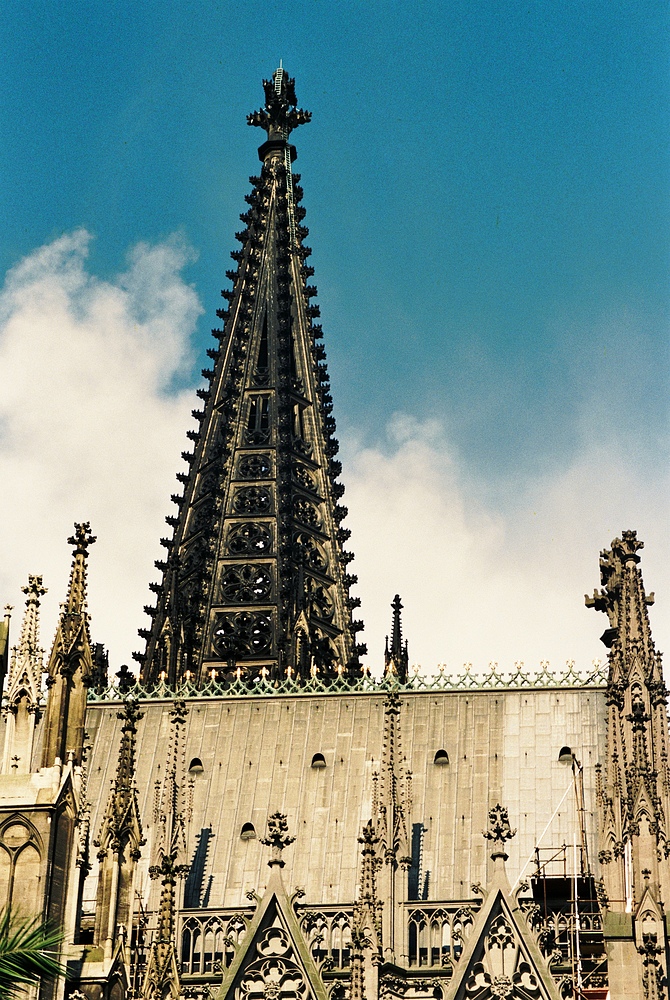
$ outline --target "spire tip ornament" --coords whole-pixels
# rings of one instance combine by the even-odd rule
[[[247,123],[251,126],[262,127],[267,133],[267,140],[259,149],[259,157],[263,161],[267,153],[279,147],[285,147],[290,133],[296,128],[311,121],[311,112],[296,108],[295,79],[288,76],[281,63],[274,73],[271,80],[262,80],[265,96],[265,106],[247,116]],[[291,146],[291,159],[295,159],[295,150]]]
[[[289,835],[287,819],[286,815],[278,811],[268,817],[268,835],[264,838],[260,838],[260,842],[264,845],[272,848],[272,854],[271,859],[267,862],[269,867],[278,867],[283,868],[285,864],[282,855],[283,850],[295,841],[295,837]]]
[[[489,810],[488,817],[488,828],[483,834],[484,838],[492,842],[492,848],[491,857],[493,861],[501,860],[505,862],[509,859],[505,847],[506,841],[510,840],[516,835],[517,829],[511,829],[507,808],[498,803]]]

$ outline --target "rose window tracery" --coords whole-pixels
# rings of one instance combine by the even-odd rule
[[[197,531],[201,530],[209,525],[212,519],[215,509],[214,500],[208,499],[198,505],[194,511],[193,520],[193,529]]]
[[[259,479],[268,478],[271,473],[271,460],[269,455],[256,453],[244,455],[239,462],[238,469],[240,477],[246,479]]]
[[[233,505],[235,512],[248,515],[260,515],[269,513],[271,509],[272,503],[270,491],[264,487],[247,487],[237,490],[234,498]]]
[[[259,656],[268,655],[272,649],[273,627],[272,620],[268,615],[249,612],[219,614],[215,620],[212,638],[214,648],[218,655],[226,659],[232,656]]]
[[[220,587],[221,600],[226,603],[251,603],[263,601],[271,595],[272,585],[271,576],[266,567],[251,565],[246,565],[228,567],[222,576]]]
[[[235,555],[257,555],[269,553],[272,546],[272,537],[269,527],[263,524],[251,522],[247,522],[233,526],[228,536],[228,553]]]
[[[293,510],[296,520],[303,524],[313,527],[318,527],[320,524],[320,518],[316,507],[309,501],[303,498],[299,498],[294,501]]]
[[[501,914],[493,924],[488,935],[489,948],[497,947],[503,950],[509,947],[513,947],[515,943],[515,937],[512,928]]]
[[[308,996],[309,992],[302,972],[293,959],[292,949],[285,931],[279,927],[270,927],[264,934],[256,946],[257,953],[260,957],[248,966],[240,980],[239,1000],[302,1000]]]
[[[212,469],[205,474],[201,478],[198,490],[198,498],[202,497],[208,494],[212,494],[216,493],[220,485],[220,475]]]
[[[305,465],[297,462],[294,467],[294,475],[297,482],[304,488],[312,492],[316,492],[316,486],[312,475]]]

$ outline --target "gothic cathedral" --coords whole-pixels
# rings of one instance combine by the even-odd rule
[[[62,929],[67,978],[41,983],[39,1000],[177,1000],[560,1000],[660,1000],[667,998],[670,916],[670,773],[666,687],[650,630],[636,533],[625,530],[600,557],[601,588],[586,603],[607,615],[607,667],[585,676],[569,665],[560,676],[549,671],[425,676],[409,672],[399,596],[394,599],[381,679],[362,666],[351,563],[332,400],[312,277],[292,132],[311,118],[296,106],[294,83],[280,67],[265,85],[265,105],[247,120],[265,131],[259,176],[253,177],[215,338],[185,461],[161,560],[137,674],[124,666],[110,678],[104,647],[92,641],[87,604],[87,564],[95,538],[88,523],[75,525],[70,583],[46,666],[38,635],[43,578],[30,575],[18,642],[10,648],[8,615],[0,626],[3,736],[0,782],[0,903],[23,915],[40,914]]]

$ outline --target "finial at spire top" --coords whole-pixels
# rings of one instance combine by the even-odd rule
[[[400,654],[402,650],[402,631],[401,612],[403,608],[400,597],[397,593],[391,604],[393,611],[391,654]]]
[[[90,532],[90,522],[74,523],[75,534],[68,538],[68,544],[75,546],[75,550],[74,555],[82,554],[86,556],[89,545],[95,543],[97,539]]]
[[[264,128],[267,133],[269,141],[286,141],[291,131],[311,120],[311,112],[296,108],[295,81],[286,72],[280,59],[280,65],[274,72],[271,80],[264,80],[265,107],[247,116],[247,124]]]
[[[407,642],[402,640],[402,626],[401,613],[403,606],[400,597],[397,593],[390,605],[393,609],[391,643],[390,648],[387,636],[385,655],[385,676],[394,678],[402,682],[406,682],[408,667],[408,653]]]
[[[285,848],[294,842],[296,838],[289,835],[287,819],[286,815],[278,811],[268,817],[267,823],[268,827],[268,833],[267,837],[259,839],[261,843],[272,848],[272,855],[268,865],[271,867],[284,867],[285,863],[282,857],[282,853]]]
[[[505,849],[506,841],[511,840],[516,834],[516,829],[512,829],[509,822],[508,810],[499,803],[489,809],[488,818],[488,828],[483,834],[484,838],[491,842],[492,849],[491,856],[492,860],[505,862],[509,859]]]

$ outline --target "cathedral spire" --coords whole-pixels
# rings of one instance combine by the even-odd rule
[[[19,643],[13,647],[5,697],[5,701],[8,712],[2,770],[4,774],[17,772],[26,773],[30,768],[35,727],[40,715],[40,701],[44,651],[39,645],[39,619],[40,599],[48,591],[42,586],[42,576],[30,575],[26,586],[21,589],[27,596]]]
[[[4,608],[4,614],[2,620],[0,620],[0,694],[4,687],[4,680],[7,673],[7,669],[9,653],[9,637],[11,614],[14,606],[7,604]]]
[[[408,667],[408,646],[406,640],[403,645],[401,613],[403,606],[399,595],[396,595],[391,605],[393,612],[391,643],[389,647],[388,635],[386,639],[385,658],[385,677],[402,682],[407,681]]]
[[[26,604],[19,642],[12,650],[11,664],[8,676],[6,697],[9,704],[14,702],[19,692],[19,688],[24,689],[32,705],[37,706],[39,699],[44,650],[39,645],[39,614],[41,597],[48,592],[42,583],[42,576],[30,575],[28,579],[28,585],[22,588],[22,592],[27,595]]]
[[[646,595],[641,573],[639,552],[643,545],[634,531],[624,531],[600,557],[601,590],[586,598],[586,605],[608,614],[609,627],[601,638],[610,649],[607,691],[607,751],[598,790],[602,850],[598,853],[611,910],[632,914],[638,940],[643,938],[645,913],[654,912],[661,922],[663,902],[670,898],[670,772],[668,736],[667,692],[663,679],[661,657],[654,647],[647,610],[654,596]],[[619,986],[614,975],[611,985]],[[633,952],[626,961],[633,961]]]
[[[90,532],[90,523],[75,523],[75,533],[67,542],[75,547],[66,599],[61,606],[61,612],[48,664],[47,685],[49,689],[46,713],[42,766],[51,766],[58,760],[64,763],[67,756],[71,754],[74,762],[80,765],[82,757],[86,703],[86,689],[94,674],[95,663],[90,641],[89,618],[87,607],[87,567],[88,547],[97,540]]]
[[[310,303],[317,290],[307,283],[314,270],[305,263],[311,251],[304,244],[302,192],[290,167],[296,151],[287,141],[291,131],[310,120],[309,113],[296,108],[294,81],[280,67],[265,85],[265,107],[249,116],[249,124],[264,127],[269,137],[258,151],[263,164],[260,177],[252,177],[244,230],[236,235],[242,248],[232,254],[237,269],[227,272],[233,288],[222,293],[229,306],[219,312],[223,329],[212,331],[219,345],[208,352],[213,366],[203,371],[208,387],[197,391],[203,407],[192,412],[199,428],[188,433],[195,447],[183,455],[189,470],[177,477],[184,485],[183,495],[172,496],[179,513],[167,519],[175,534],[161,543],[167,548],[166,560],[156,563],[164,578],[152,586],[158,603],[148,610],[153,625],[140,633],[147,641],[146,653],[139,655],[145,682],[163,677],[172,684],[188,679],[201,685],[230,677],[334,676],[355,669],[363,647],[355,641],[363,623],[351,621],[351,609],[361,603],[348,592],[357,579],[346,571],[353,554],[342,549],[350,533],[340,525],[347,511],[337,502],[343,494],[329,383],[317,306]]]

